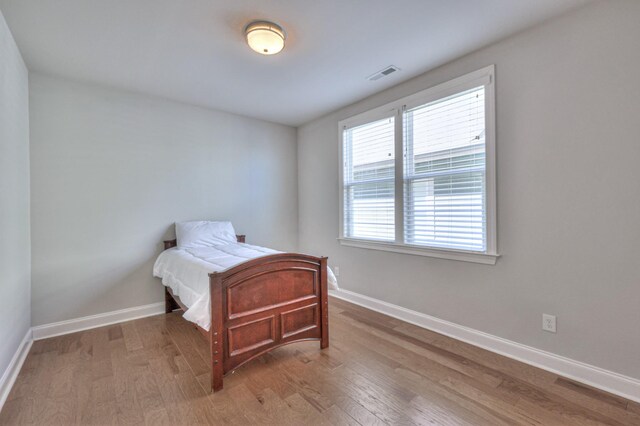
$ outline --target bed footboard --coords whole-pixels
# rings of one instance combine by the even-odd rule
[[[305,340],[319,340],[322,349],[329,346],[328,324],[327,259],[298,254],[284,253],[258,258],[244,263],[223,272],[210,274],[210,287],[212,318],[210,333],[212,376],[212,388],[214,392],[222,389],[223,376],[252,359],[278,346]]]

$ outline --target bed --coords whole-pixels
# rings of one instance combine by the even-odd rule
[[[336,287],[335,278],[327,266],[327,258],[293,253],[284,253],[262,247],[246,244],[244,235],[236,235],[230,222],[177,222],[175,240],[164,241],[164,250],[154,264],[154,276],[161,278],[165,288],[166,313],[181,308],[184,312],[184,318],[191,322],[209,339],[211,354],[211,384],[213,392],[223,389],[223,376],[251,360],[279,346],[301,341],[318,340],[322,349],[329,346],[328,313],[328,291],[329,281]]]

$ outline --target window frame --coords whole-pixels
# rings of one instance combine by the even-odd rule
[[[338,239],[342,245],[346,246],[387,251],[493,265],[499,256],[497,246],[496,158],[495,93],[495,66],[491,65],[362,113],[339,121],[338,125],[339,141],[339,231]],[[404,242],[404,190],[403,113],[405,109],[409,109],[453,95],[480,86],[485,86],[485,159],[486,251],[473,251],[408,244]],[[344,169],[343,134],[345,129],[355,127],[389,116],[394,116],[395,178],[395,241],[391,242],[344,236]]]

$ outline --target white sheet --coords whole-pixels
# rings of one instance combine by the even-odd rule
[[[155,277],[161,278],[164,285],[170,287],[175,295],[179,297],[188,308],[183,317],[209,331],[211,321],[210,314],[209,273],[222,271],[248,260],[280,252],[267,248],[241,243],[229,243],[200,248],[179,249],[174,248],[163,251],[158,257],[154,265],[153,273]],[[337,281],[332,271],[328,267],[328,283],[330,289],[337,289]]]

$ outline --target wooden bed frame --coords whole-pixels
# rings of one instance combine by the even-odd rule
[[[329,347],[328,317],[327,258],[291,253],[281,253],[262,257],[245,262],[221,272],[210,273],[211,325],[209,332],[196,326],[209,340],[211,353],[211,376],[213,393],[223,388],[223,376],[249,361],[279,346],[301,341],[319,340],[321,349]],[[165,302],[167,314],[176,309],[186,310],[185,306],[169,287],[165,287]],[[164,241],[164,250],[177,246],[177,240]],[[245,235],[237,235],[237,242],[245,242]]]

